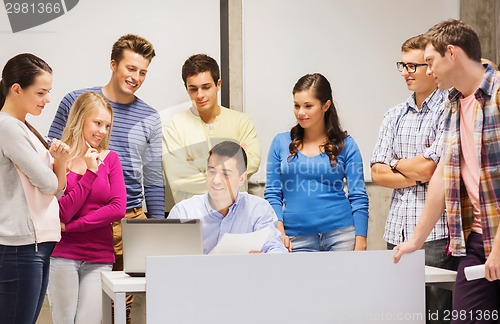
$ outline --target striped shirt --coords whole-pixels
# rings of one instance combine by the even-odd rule
[[[492,67],[488,66],[484,74],[482,83],[475,93],[476,101],[474,116],[474,126],[473,135],[480,169],[479,202],[480,216],[483,234],[484,249],[486,257],[490,254],[499,223],[500,217],[499,199],[500,195],[500,87],[500,73],[495,71]],[[461,166],[460,123],[460,103],[461,93],[455,89],[451,89],[449,96],[449,101],[446,106],[444,144],[443,148],[444,170],[445,199],[450,231],[450,250],[453,255],[460,256],[466,255],[465,242],[471,231],[473,220],[473,208],[460,174]]]
[[[116,152],[119,156],[122,163],[127,194],[127,209],[142,207],[142,203],[145,198],[147,210],[149,217],[158,218],[164,218],[164,186],[162,166],[162,135],[161,122],[158,112],[136,96],[134,101],[129,104],[121,104],[110,101],[114,113],[112,133],[110,138],[109,149]],[[79,95],[85,92],[96,92],[102,94],[102,87],[95,87],[86,89],[78,90],[68,93],[61,101],[48,134],[50,138],[60,138],[67,121],[71,106]]]
[[[370,161],[371,165],[378,163],[389,164],[392,159],[406,159],[421,155],[428,159],[432,159],[437,165],[439,161],[442,149],[442,134],[444,123],[444,104],[447,91],[436,90],[423,101],[420,111],[415,103],[414,94],[404,102],[390,109],[385,115],[380,130],[378,140]],[[387,242],[396,245],[410,238],[420,217],[424,205],[428,183],[409,187],[394,189],[392,195],[389,213],[386,223],[384,238]],[[446,214],[442,214],[426,241],[432,241],[447,238],[448,234]]]

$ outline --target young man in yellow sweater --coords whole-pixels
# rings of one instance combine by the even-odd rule
[[[218,143],[228,140],[236,142],[244,148],[248,156],[248,176],[256,172],[259,166],[261,153],[254,124],[250,117],[244,113],[226,108],[218,104],[218,92],[222,86],[217,62],[209,56],[204,54],[196,54],[187,59],[182,68],[182,77],[188,94],[192,102],[191,109],[175,114],[163,127],[163,161],[164,171],[172,192],[175,204],[194,195],[206,193],[207,189],[206,165],[210,149]]]

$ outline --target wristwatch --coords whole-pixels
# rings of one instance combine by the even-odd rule
[[[397,171],[397,166],[400,160],[401,159],[392,159],[389,164],[389,166],[390,166],[392,170]]]

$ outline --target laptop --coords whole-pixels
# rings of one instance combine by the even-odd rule
[[[123,260],[124,268],[124,272],[132,276],[145,276],[146,268],[146,256],[153,256],[184,255],[203,255],[202,225],[199,219],[127,219],[125,218],[121,220],[122,228]]]

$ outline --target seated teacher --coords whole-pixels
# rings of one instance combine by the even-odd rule
[[[247,156],[244,150],[239,144],[229,141],[224,141],[214,146],[209,152],[207,176],[208,193],[191,197],[176,204],[169,214],[168,219],[185,219],[192,218],[201,219],[203,231],[204,253],[209,253],[217,244],[225,233],[251,233],[269,227],[271,230],[265,243],[260,251],[247,251],[251,253],[282,253],[287,251],[281,240],[281,234],[276,227],[277,218],[275,213],[267,201],[259,197],[243,192],[238,192],[238,188],[246,181]]]

